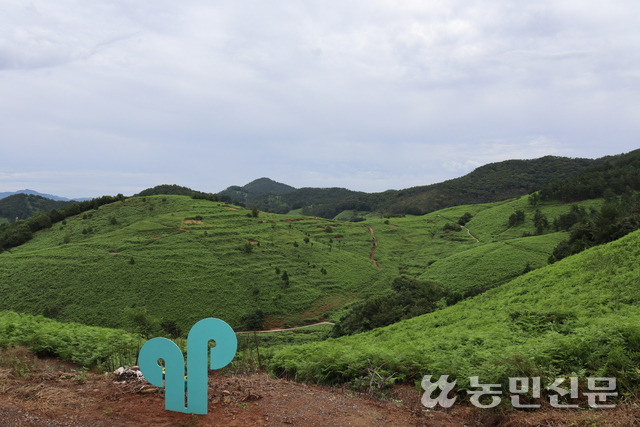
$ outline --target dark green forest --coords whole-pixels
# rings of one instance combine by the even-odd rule
[[[640,150],[635,150],[628,153],[603,158],[579,174],[564,180],[554,180],[545,185],[539,193],[530,196],[530,203],[535,205],[541,201],[575,202],[595,198],[604,198],[605,202],[600,210],[587,211],[575,205],[571,206],[567,213],[555,220],[553,225],[556,230],[568,231],[571,235],[568,239],[558,244],[549,260],[552,263],[591,247],[616,240],[640,228],[640,195],[636,192],[640,191]]]
[[[378,212],[389,215],[400,214],[410,214],[419,215],[456,205],[492,202],[526,194],[540,189],[550,181],[556,179],[560,181],[584,171],[588,167],[601,161],[597,160],[547,156],[533,160],[511,160],[485,165],[462,177],[431,185],[374,193],[368,193],[353,191],[342,188],[303,188],[282,194],[257,194],[247,191],[246,187],[232,187],[220,193],[230,197],[232,202],[247,206],[256,205],[260,210],[281,213],[302,209],[301,214],[332,219],[345,210]]]
[[[620,195],[629,190],[640,191],[640,149],[628,153],[600,158],[592,165],[580,173],[565,178],[557,177],[546,184],[540,189],[540,200],[556,200],[566,202],[572,202],[603,197],[607,191],[613,194]]]
[[[53,209],[60,209],[72,203],[67,201],[56,201],[41,196],[19,193],[0,199],[0,218],[5,218],[10,222],[14,222],[15,218],[26,219],[30,217],[36,213],[49,211]]]
[[[30,240],[35,232],[51,227],[53,224],[64,221],[66,218],[92,210],[113,202],[126,199],[121,193],[116,196],[104,196],[86,201],[68,203],[61,209],[54,208],[47,212],[41,212],[26,219],[9,224],[4,224],[0,225],[0,252],[7,250],[20,245]]]

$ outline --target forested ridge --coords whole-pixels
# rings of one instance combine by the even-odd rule
[[[640,228],[640,165],[640,150],[635,150],[628,153],[605,157],[576,175],[562,180],[556,179],[544,185],[539,193],[530,195],[529,200],[532,205],[547,201],[576,202],[589,199],[604,198],[604,204],[599,210],[593,209],[588,211],[575,205],[571,206],[567,213],[559,217],[553,224],[554,228],[559,231],[568,231],[570,234],[568,239],[558,244],[549,260],[553,262],[591,247],[616,240]]]
[[[10,222],[14,222],[16,218],[21,219],[26,219],[37,213],[65,207],[74,202],[64,201],[56,201],[41,196],[19,193],[0,199],[0,218],[5,218]]]
[[[344,211],[371,212],[380,212],[384,214],[423,214],[451,206],[498,201],[538,190],[549,181],[555,179],[561,180],[574,175],[599,162],[599,160],[547,156],[538,159],[530,160],[511,160],[485,165],[464,176],[435,184],[374,193],[368,193],[339,188],[302,188],[284,192],[270,191],[265,178],[261,178],[261,193],[251,192],[251,183],[243,187],[232,187],[218,194],[229,201],[248,207],[255,205],[262,210],[280,213],[301,209],[301,214],[326,218],[333,218]],[[271,180],[271,186],[282,185]]]

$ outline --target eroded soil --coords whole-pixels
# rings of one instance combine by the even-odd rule
[[[420,403],[420,393],[411,386],[397,386],[381,400],[364,394],[358,394],[349,389],[321,387],[272,378],[263,373],[246,376],[224,376],[214,373],[210,376],[209,411],[208,415],[190,415],[164,410],[164,398],[159,389],[136,379],[121,381],[112,373],[102,374],[84,371],[72,365],[54,360],[35,360],[31,363],[18,363],[5,358],[0,364],[0,426],[138,426],[142,425],[163,426],[248,426],[252,425],[275,426],[375,426],[379,425],[402,426],[528,426],[601,425],[628,426],[640,424],[640,410],[636,402],[620,403],[614,410],[561,410],[548,408],[533,412],[510,411],[506,412],[482,410],[461,404],[444,411],[426,410]]]

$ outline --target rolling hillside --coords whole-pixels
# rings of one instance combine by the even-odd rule
[[[274,355],[271,366],[274,372],[303,380],[333,383],[348,381],[358,377],[372,364],[387,373],[393,372],[402,380],[418,380],[424,375],[449,375],[457,379],[461,391],[469,384],[468,376],[479,375],[483,382],[508,384],[508,376],[541,376],[546,383],[557,376],[610,376],[618,378],[618,391],[625,392],[639,385],[640,376],[636,368],[640,362],[640,268],[637,261],[640,256],[640,230],[618,240],[586,251],[557,263],[526,274],[496,288],[447,308],[365,333],[284,349]]]
[[[76,215],[36,233],[31,241],[0,254],[0,290],[6,297],[0,301],[0,308],[93,325],[134,329],[130,319],[136,315],[177,324],[183,331],[201,317],[214,316],[223,318],[239,330],[247,327],[248,317],[259,311],[266,315],[266,326],[297,325],[327,319],[338,320],[343,308],[352,302],[388,293],[393,279],[401,275],[435,281],[446,290],[464,296],[490,288],[522,273],[527,266],[538,268],[557,242],[559,236],[546,229],[545,235],[522,238],[523,233],[535,231],[530,219],[516,227],[507,227],[508,217],[515,207],[522,207],[529,217],[532,209],[525,198],[491,204],[462,206],[419,217],[374,218],[362,223],[349,223],[309,217],[260,213],[254,218],[249,210],[221,203],[180,196],[132,197]],[[462,271],[469,271],[483,259],[487,250],[502,261],[475,274],[458,275]],[[469,232],[444,230],[444,226],[467,212],[475,215],[467,225]],[[560,212],[569,208],[545,201],[541,206],[543,212]],[[455,256],[449,265],[446,257]]]
[[[260,213],[258,218],[251,217],[250,211],[205,200],[196,200],[182,196],[129,198],[67,219],[35,234],[33,240],[0,255],[0,291],[8,297],[0,304],[5,308],[94,325],[117,327],[127,327],[124,310],[145,308],[155,318],[175,321],[185,328],[196,320],[208,316],[219,316],[240,328],[242,316],[259,309],[271,315],[275,323],[287,320],[297,323],[311,322],[349,301],[382,291],[395,272],[391,269],[377,270],[370,261],[371,237],[365,227],[312,218],[292,217]],[[289,280],[282,279],[286,271]]]

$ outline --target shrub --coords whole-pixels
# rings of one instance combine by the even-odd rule
[[[472,216],[471,214],[467,212],[458,219],[458,224],[462,226],[463,226],[471,220]]]
[[[263,326],[266,319],[264,312],[260,309],[256,309],[256,310],[248,314],[244,315],[241,319],[241,324],[244,329],[249,330],[259,330],[263,329]]]
[[[461,227],[459,225],[451,223],[448,223],[443,226],[443,230],[446,231],[461,231]]]
[[[509,227],[513,227],[520,224],[524,223],[525,219],[525,215],[524,211],[520,210],[517,210],[516,212],[509,217],[508,223]]]

